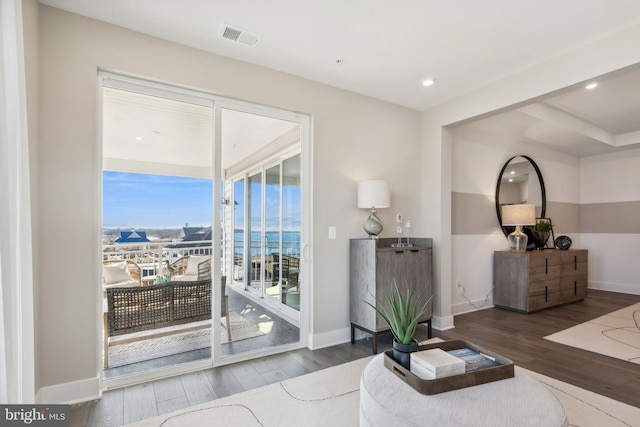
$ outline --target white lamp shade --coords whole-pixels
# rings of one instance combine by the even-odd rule
[[[520,204],[518,205],[506,205],[501,207],[502,225],[505,226],[519,226],[536,224],[535,205],[531,204]]]
[[[390,205],[390,194],[388,182],[384,180],[371,180],[369,181],[365,181],[358,183],[358,207],[370,209],[373,208],[388,208]]]

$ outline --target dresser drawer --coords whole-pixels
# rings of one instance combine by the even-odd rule
[[[563,277],[560,282],[560,290],[563,298],[568,301],[573,300],[578,300],[582,299],[586,296],[587,290],[587,274],[582,274],[580,275]]]
[[[559,304],[562,300],[562,296],[561,279],[551,279],[553,280],[548,280],[530,283],[529,290],[528,307],[528,311],[533,311]]]

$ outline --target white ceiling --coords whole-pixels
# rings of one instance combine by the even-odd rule
[[[580,87],[529,105],[456,127],[453,134],[462,137],[472,137],[475,141],[491,143],[497,140],[514,141],[539,145],[579,157],[583,157],[640,147],[640,68],[596,79],[599,87],[590,90]]]
[[[386,0],[328,0],[321,2],[282,0],[259,1],[255,0],[163,0],[40,0],[41,3],[214,53],[278,70],[422,111],[487,85],[493,82],[640,22],[640,0],[458,0],[454,1],[408,0],[393,2]],[[605,141],[635,131],[633,117],[638,115],[638,110],[615,111],[627,102],[618,102],[637,94],[638,80],[633,79],[634,90],[627,89],[614,94],[614,103],[585,102],[585,94],[578,91],[561,96],[533,109],[514,113],[526,128],[519,129],[522,137],[545,144],[557,137],[566,140],[564,150],[579,155],[590,155],[613,146]],[[584,135],[576,136],[576,126],[567,125],[570,119],[554,113],[559,108],[606,132],[594,139],[597,129],[585,140]],[[225,26],[233,26],[258,37],[257,45],[251,46],[221,38]],[[424,88],[420,82],[427,77],[436,78],[436,85]],[[627,143],[627,136],[616,139]]]

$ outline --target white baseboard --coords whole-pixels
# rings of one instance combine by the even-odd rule
[[[622,293],[636,295],[640,295],[640,286],[636,285],[623,284],[617,283],[613,283],[597,282],[589,281],[588,285],[588,289],[590,289],[606,291]]]
[[[72,382],[43,387],[38,390],[36,394],[36,402],[40,404],[72,404],[89,401],[101,398],[100,382],[99,377],[95,377]]]
[[[314,350],[335,345],[341,344],[346,342],[350,342],[350,332],[351,334],[350,327],[319,334],[309,334],[308,343],[308,349]]]
[[[454,328],[454,318],[451,314],[450,316],[440,317],[442,316],[434,316],[432,319],[432,328],[437,330],[442,331]]]
[[[469,302],[465,302],[456,304],[452,306],[452,313],[454,316],[472,312],[487,309],[495,306],[491,304],[484,306],[478,306],[484,303],[484,298],[483,300],[473,301],[474,306]]]

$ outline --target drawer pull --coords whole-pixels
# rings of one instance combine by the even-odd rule
[[[577,256],[578,255],[574,256],[574,270],[577,270]]]
[[[549,287],[545,286],[545,302],[548,302],[548,288]]]
[[[545,274],[548,274],[548,258],[545,258]]]
[[[574,295],[577,295],[577,281],[574,281]]]

